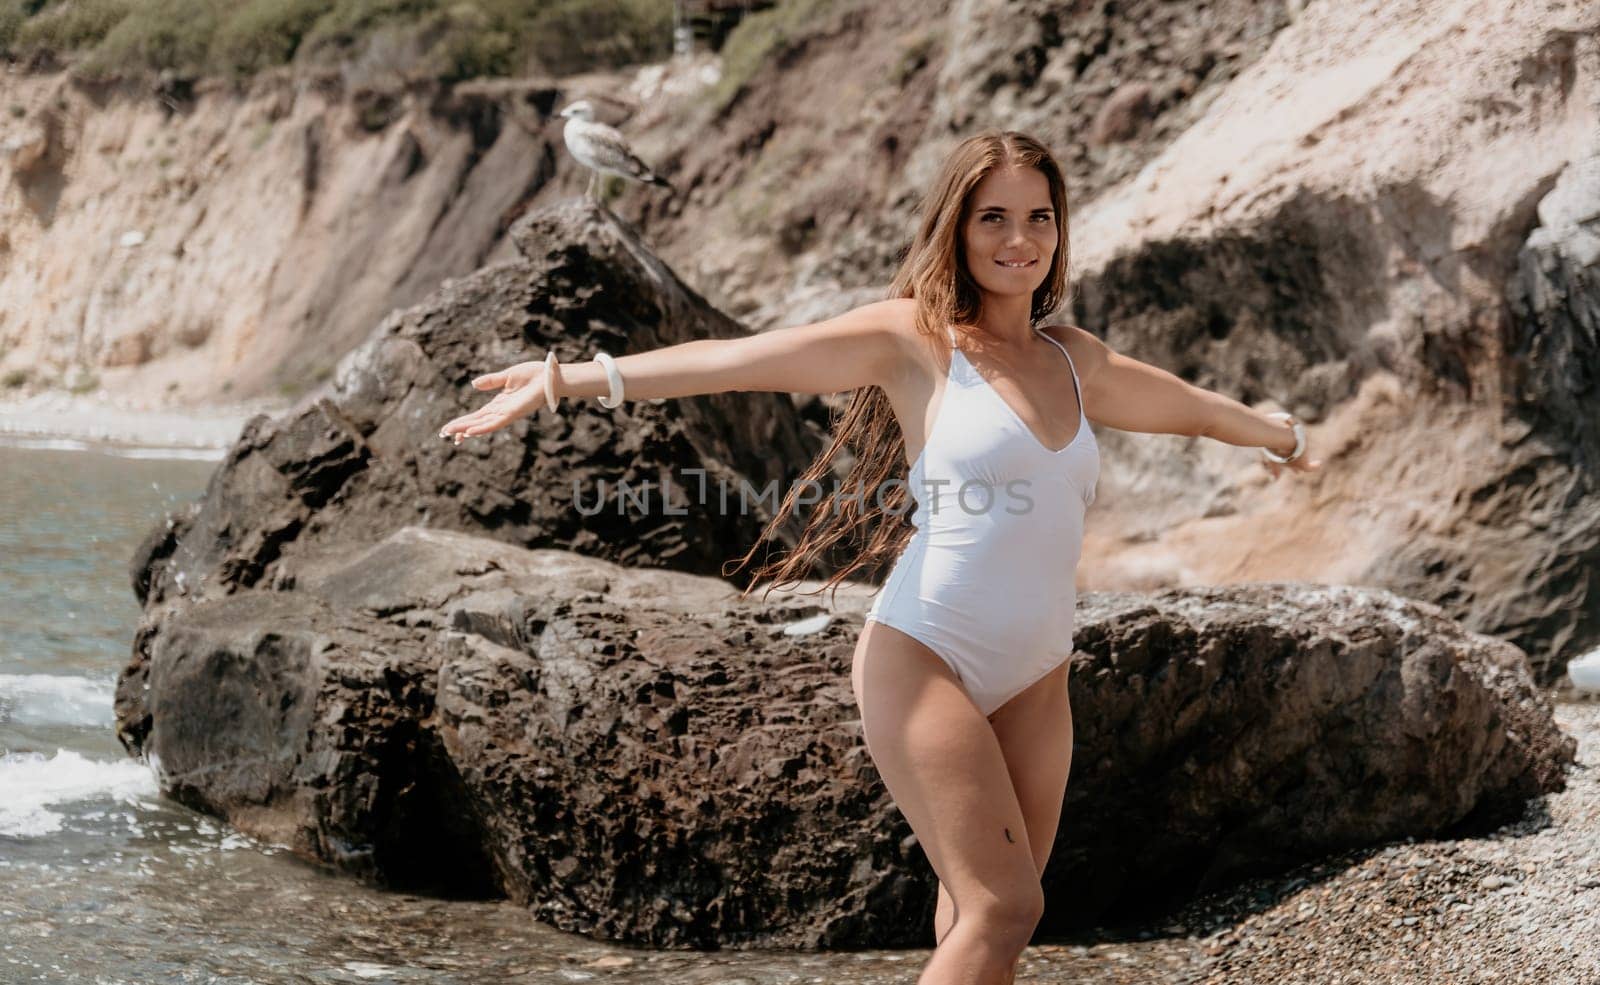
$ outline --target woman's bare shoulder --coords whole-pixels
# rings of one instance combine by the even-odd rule
[[[856,328],[876,330],[886,328],[893,328],[897,332],[915,328],[916,303],[913,299],[895,298],[861,304],[834,317],[831,321],[851,324]]]
[[[1079,370],[1080,376],[1103,361],[1108,350],[1103,342],[1091,332],[1075,325],[1065,324],[1042,326],[1043,331],[1059,342],[1066,346]]]
[[[1041,330],[1067,345],[1083,345],[1086,336],[1089,340],[1096,338],[1086,330],[1071,324],[1042,325]]]
[[[917,326],[917,301],[911,298],[893,298],[866,304],[856,309],[853,313],[868,319],[889,330],[903,354],[919,353],[924,346],[920,344],[921,338]]]
[[[866,304],[857,310],[872,311],[875,315],[884,319],[898,331],[914,331],[918,303],[912,298],[892,298]]]

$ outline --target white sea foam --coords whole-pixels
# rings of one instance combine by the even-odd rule
[[[0,722],[14,722],[22,724],[73,725],[80,726],[107,726],[113,723],[114,681],[76,676],[37,674],[0,674]]]
[[[104,453],[132,459],[219,461],[225,457],[227,452],[223,449],[205,449],[174,447],[135,447],[105,446],[99,449]]]
[[[127,802],[156,797],[158,790],[154,775],[148,767],[134,760],[110,762],[92,761],[73,751],[61,749],[48,759],[42,753],[10,753],[0,756],[0,816],[0,836],[28,838],[49,834],[61,828],[64,816],[51,808],[77,802],[116,799]]]
[[[133,446],[66,438],[33,438],[0,432],[0,445],[32,450],[75,451],[90,451],[133,459],[220,461],[227,454],[225,449],[158,446]]]
[[[277,399],[177,408],[126,407],[103,393],[74,395],[53,391],[18,400],[0,399],[0,445],[27,443],[29,447],[53,447],[65,450],[96,450],[123,455],[131,448],[136,457],[188,457],[194,452],[210,449],[212,459],[220,458],[237,440],[246,422],[258,413],[282,413],[290,403]]]

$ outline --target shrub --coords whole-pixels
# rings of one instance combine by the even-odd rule
[[[101,77],[122,75],[132,70],[173,70],[187,74],[199,74],[207,68],[207,57],[220,20],[224,0],[141,0],[95,47],[81,67],[86,74]]]
[[[29,16],[29,11],[21,0],[0,0],[0,53],[9,50],[22,26]]]
[[[339,67],[356,76],[432,77],[448,81],[521,72],[532,60],[550,72],[561,74],[667,58],[671,51],[672,0],[0,0],[0,50],[86,52],[78,67],[87,75],[109,77],[172,69],[183,74],[220,73],[247,74],[294,61]]]
[[[58,51],[71,51],[86,48],[98,43],[129,14],[134,5],[132,0],[68,0],[44,5],[17,30],[16,41],[17,48],[48,49]]]
[[[665,59],[672,51],[672,0],[555,0],[542,8],[529,22],[526,35],[529,53],[546,70],[555,74],[567,74],[600,66],[613,67]]]
[[[331,49],[349,51],[380,28],[398,22],[413,22],[438,10],[440,0],[336,0],[331,9],[316,20],[303,39],[303,49],[314,52]]]
[[[474,3],[457,3],[426,21],[423,30],[435,39],[427,49],[424,72],[447,82],[486,76],[503,76],[515,72],[518,46],[510,26],[496,19]]]
[[[248,0],[222,22],[210,46],[209,63],[220,71],[246,74],[287,63],[294,57],[302,41],[318,21],[333,9],[335,0]]]

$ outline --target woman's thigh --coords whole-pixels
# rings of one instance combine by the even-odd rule
[[[963,915],[987,909],[1013,917],[1042,906],[1038,876],[1023,815],[994,729],[963,690],[953,670],[923,644],[893,628],[868,621],[856,649],[852,679],[869,753],[898,809],[904,814],[936,873]]]
[[[1068,667],[1065,663],[991,714],[990,719],[1025,821],[1038,872],[1042,875],[1058,830],[1073,752],[1073,726],[1068,691]]]

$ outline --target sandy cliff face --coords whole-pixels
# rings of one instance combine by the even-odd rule
[[[536,132],[555,94],[528,87],[465,89],[430,103],[373,105],[283,77],[263,79],[246,95],[216,85],[180,100],[82,89],[62,77],[8,77],[0,165],[0,213],[5,217],[0,276],[0,372],[24,369],[45,385],[85,388],[95,383],[120,396],[190,405],[224,396],[299,395],[327,379],[334,364],[392,308],[415,303],[448,276],[471,271],[489,257],[525,200],[554,174],[552,153]]]

